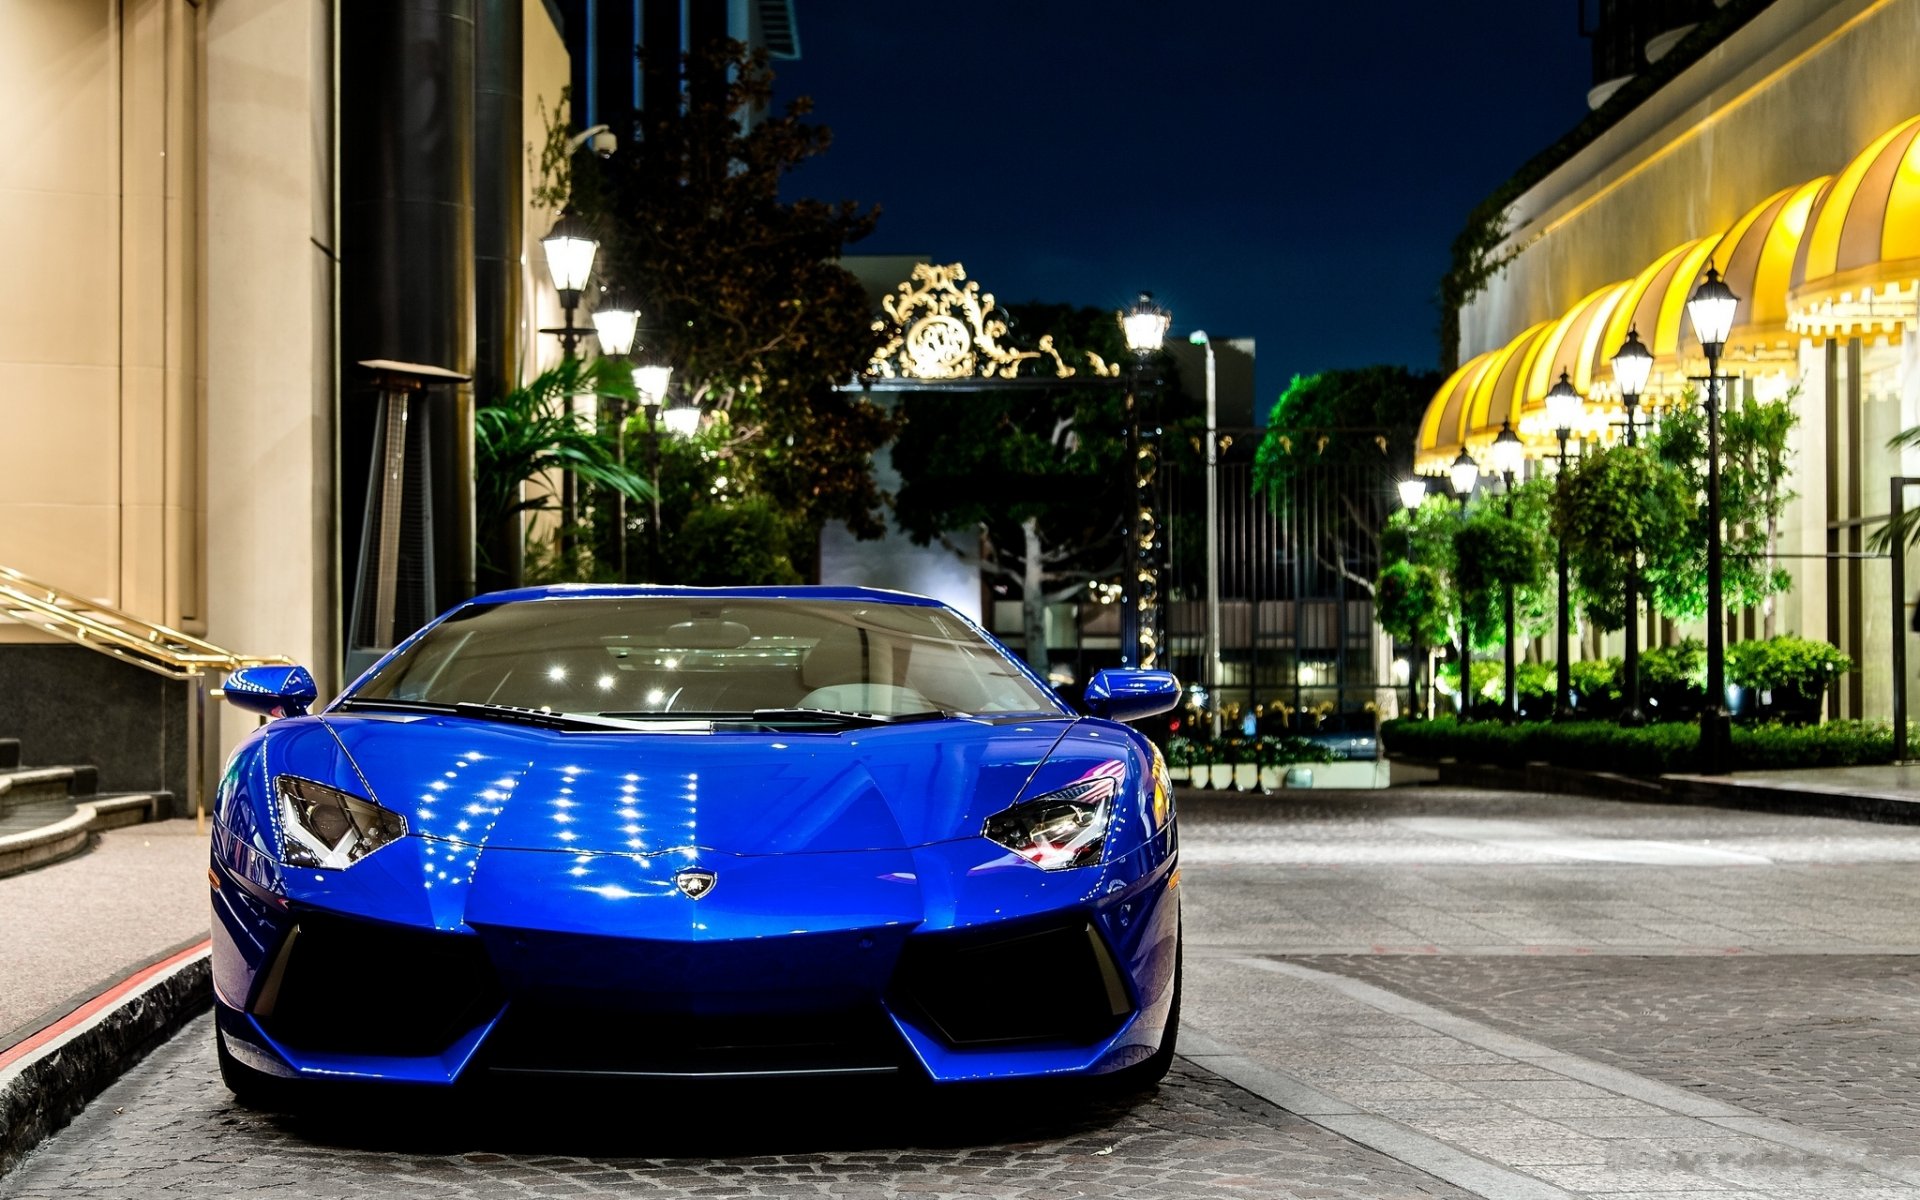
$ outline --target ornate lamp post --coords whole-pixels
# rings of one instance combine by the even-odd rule
[[[1459,618],[1460,680],[1459,720],[1463,723],[1471,719],[1472,675],[1471,665],[1472,643],[1469,607],[1462,592]],[[1480,474],[1479,465],[1463,447],[1449,468],[1449,480],[1459,503],[1460,511],[1463,520],[1469,498]]]
[[[1630,557],[1626,567],[1623,673],[1623,706],[1619,721],[1624,727],[1645,724],[1646,718],[1640,703],[1638,605],[1638,548]],[[1630,328],[1627,338],[1611,360],[1615,381],[1620,390],[1625,422],[1626,445],[1637,446],[1637,406],[1651,373],[1654,358],[1638,337],[1636,328]]]
[[[662,545],[660,479],[660,432],[662,412],[673,371],[672,367],[650,352],[643,352],[632,369],[632,379],[647,422],[649,471],[653,494],[650,531],[651,551],[650,575],[657,575],[661,569]]]
[[[632,351],[641,315],[623,288],[605,290],[591,316],[603,356],[624,357]],[[626,496],[616,490],[614,498],[614,544],[617,578],[624,583],[629,581]],[[624,400],[616,397],[601,401],[603,425],[612,424],[617,462],[625,466],[624,424],[626,413]]]
[[[1719,362],[1739,301],[1710,262],[1705,277],[1687,303],[1689,318],[1708,361],[1706,406],[1708,438],[1707,451],[1707,693],[1701,713],[1700,769],[1709,774],[1726,772],[1730,750],[1729,717],[1725,707],[1725,638],[1719,449],[1720,419]]]
[[[1118,317],[1127,345],[1134,357],[1129,393],[1127,397],[1128,427],[1126,484],[1133,498],[1129,506],[1127,547],[1123,569],[1123,620],[1121,654],[1123,666],[1151,669],[1157,667],[1160,647],[1158,620],[1158,535],[1153,502],[1158,451],[1143,436],[1141,414],[1146,360],[1161,349],[1172,317],[1168,309],[1155,305],[1149,292],[1141,292],[1136,302]]]
[[[1563,719],[1571,715],[1570,637],[1569,557],[1565,537],[1556,538],[1557,560],[1556,694],[1554,704],[1555,715]],[[1571,383],[1568,372],[1563,370],[1559,380],[1549,391],[1545,399],[1546,412],[1558,442],[1558,471],[1555,482],[1556,493],[1562,484],[1568,465],[1568,445],[1574,429],[1584,419],[1584,400]]]
[[[1417,715],[1425,713],[1422,701],[1424,672],[1421,667],[1424,652],[1416,636],[1409,648],[1409,692],[1410,714]],[[1398,498],[1410,514],[1422,505],[1428,492],[1428,478],[1416,475],[1397,484]]]
[[[1504,507],[1506,516],[1510,521],[1514,516],[1513,491],[1516,479],[1524,467],[1526,453],[1524,445],[1507,420],[1489,450],[1490,463],[1503,480]],[[1515,598],[1513,585],[1509,582],[1504,588],[1504,669],[1503,717],[1510,722],[1518,716],[1517,677],[1517,652],[1515,628]]]
[[[551,279],[563,310],[563,325],[539,331],[557,336],[565,359],[578,358],[579,345],[589,330],[577,324],[576,315],[599,246],[581,219],[569,210],[562,214],[542,242]],[[576,506],[576,480],[572,471],[563,471],[559,539],[563,560],[571,539],[570,531]],[[568,413],[572,415],[572,398],[568,398]]]

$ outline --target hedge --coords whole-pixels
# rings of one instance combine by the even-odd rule
[[[1516,768],[1531,762],[1547,762],[1560,767],[1645,775],[1692,771],[1698,740],[1698,725],[1673,721],[1628,729],[1608,722],[1523,722],[1509,725],[1489,720],[1461,725],[1449,716],[1427,721],[1398,719],[1382,725],[1382,748],[1391,756],[1433,760],[1442,758]],[[1761,725],[1732,727],[1733,769],[1742,770],[1832,767],[1890,763],[1893,759],[1891,726],[1838,720],[1814,726]]]

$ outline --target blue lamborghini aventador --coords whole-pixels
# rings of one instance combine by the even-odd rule
[[[314,715],[314,680],[300,667],[255,667],[232,674],[222,691],[231,704],[272,718],[233,754],[220,784],[211,857],[218,1056],[227,1083],[245,1099],[323,1079],[438,1085],[513,1075],[663,1077],[900,1075],[939,1083],[1074,1075],[1144,1085],[1168,1069],[1179,1021],[1180,953],[1177,839],[1168,775],[1154,745],[1121,722],[1168,710],[1180,693],[1171,674],[1102,671],[1086,690],[1082,717],[992,637],[946,605],[905,594],[846,588],[697,589],[571,586],[499,592],[459,606],[410,638]]]

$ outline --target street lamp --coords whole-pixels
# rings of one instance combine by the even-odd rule
[[[1464,723],[1471,719],[1472,676],[1471,665],[1472,643],[1469,608],[1462,591],[1459,621],[1460,661],[1460,685],[1459,722]],[[1463,447],[1448,469],[1450,482],[1459,504],[1461,516],[1463,520],[1469,498],[1480,474],[1479,465]]]
[[[1565,533],[1557,539],[1557,587],[1556,680],[1555,715],[1563,719],[1571,715],[1569,557]],[[1584,399],[1572,385],[1567,371],[1563,369],[1559,381],[1551,387],[1545,399],[1546,413],[1558,442],[1558,471],[1555,478],[1556,494],[1563,484],[1568,465],[1568,445],[1575,428],[1584,421]]]
[[[1143,436],[1141,421],[1142,389],[1147,359],[1160,350],[1172,319],[1169,310],[1154,304],[1150,293],[1142,291],[1133,305],[1119,315],[1119,324],[1134,359],[1127,399],[1128,427],[1126,486],[1131,496],[1127,524],[1127,565],[1123,570],[1123,585],[1131,585],[1123,596],[1122,665],[1150,669],[1157,666],[1159,642],[1156,618],[1159,599],[1156,560],[1157,531],[1153,503],[1155,452]]]
[[[1205,655],[1205,681],[1210,693],[1219,686],[1221,673],[1221,600],[1219,590],[1219,523],[1217,389],[1216,356],[1208,334],[1203,330],[1195,330],[1189,336],[1189,343],[1205,349],[1205,484],[1206,490],[1205,523],[1207,612]],[[1216,740],[1220,737],[1221,707],[1216,703],[1212,708],[1212,734]]]
[[[540,330],[558,337],[564,358],[570,360],[578,357],[579,346],[587,331],[576,323],[577,310],[599,247],[582,219],[569,210],[563,212],[542,242],[549,272],[563,311],[563,325]],[[561,470],[561,514],[558,538],[562,561],[566,561],[576,502],[576,481],[573,471]],[[574,397],[568,396],[566,403],[569,419],[574,415]]]
[[[1424,670],[1422,666],[1423,652],[1417,636],[1417,625],[1416,634],[1409,648],[1409,686],[1410,714],[1423,717],[1425,710],[1422,700]],[[1427,476],[1416,474],[1397,483],[1398,498],[1410,515],[1423,504],[1430,488]],[[1409,539],[1410,550],[1415,543]]]
[[[1632,727],[1644,724],[1646,720],[1640,701],[1638,603],[1638,546],[1631,550],[1627,563],[1624,591],[1625,611],[1622,678],[1623,706],[1619,720],[1621,725]],[[1620,391],[1625,423],[1626,445],[1631,448],[1637,445],[1637,407],[1651,374],[1654,357],[1637,335],[1637,327],[1630,327],[1626,340],[1610,360],[1615,380]]]
[[[1502,478],[1505,515],[1510,522],[1514,515],[1513,490],[1516,478],[1523,471],[1526,454],[1525,447],[1507,419],[1489,450],[1490,463]],[[1517,679],[1517,651],[1515,633],[1515,598],[1513,584],[1509,581],[1504,588],[1504,682],[1503,705],[1505,719],[1512,721],[1518,714]]]
[[[591,316],[603,356],[624,357],[632,351],[640,315],[624,288],[603,288],[600,299]],[[614,553],[617,578],[623,583],[629,580],[626,497],[616,489],[614,496]],[[602,398],[603,426],[610,423],[613,431],[617,463],[624,467],[626,459],[624,429],[626,411],[624,399],[617,397]]]
[[[1719,464],[1720,396],[1719,363],[1739,301],[1710,261],[1705,276],[1687,303],[1689,318],[1708,361],[1707,408],[1707,693],[1701,713],[1700,768],[1710,775],[1727,771],[1730,748],[1729,718],[1725,706],[1725,627],[1723,609],[1723,582],[1720,468]]]
[[[672,367],[650,350],[640,349],[630,374],[647,423],[649,476],[652,487],[650,540],[652,552],[649,574],[657,577],[660,570],[663,552],[662,545],[660,478],[660,441],[661,415],[673,371]]]

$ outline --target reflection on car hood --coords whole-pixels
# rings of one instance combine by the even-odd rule
[[[493,848],[650,854],[686,846],[746,855],[907,848],[976,834],[986,816],[1011,804],[1072,723],[1063,717],[1004,722],[956,720],[838,732],[573,733],[439,716],[331,712],[323,718],[345,749],[373,800],[405,815],[412,833]],[[277,769],[304,774],[297,750]],[[333,764],[314,762],[316,778],[337,778]]]

